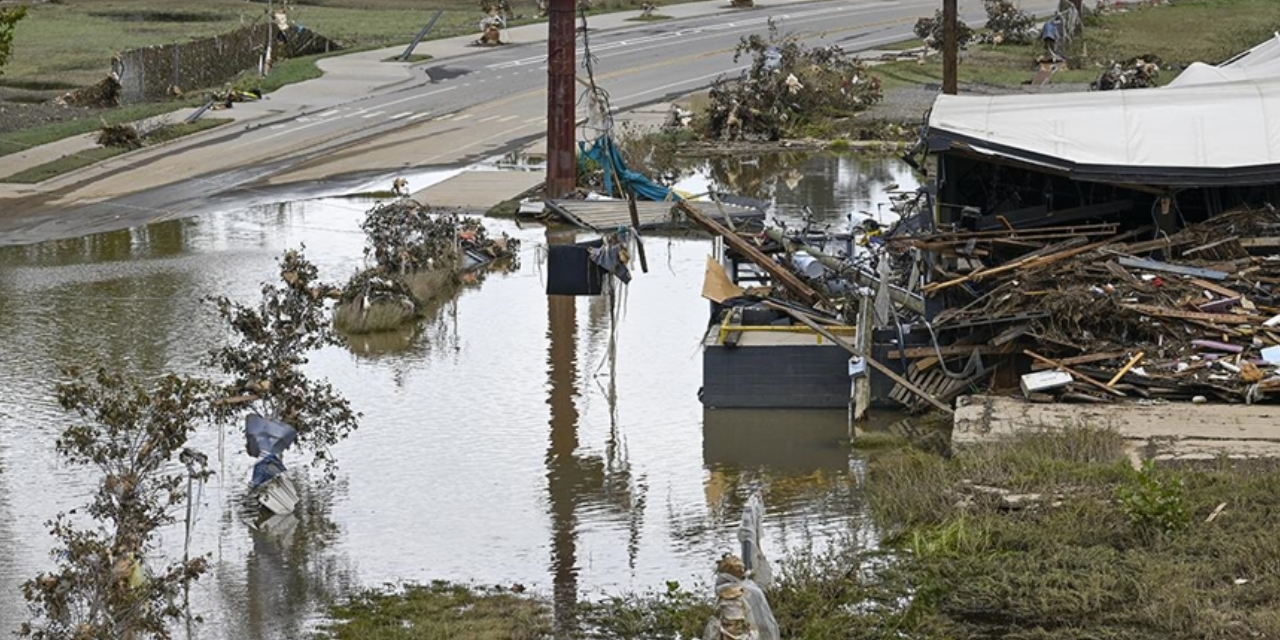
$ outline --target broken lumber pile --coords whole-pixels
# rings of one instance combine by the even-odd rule
[[[1017,359],[1016,372],[1058,371],[1068,375],[1006,379],[1000,387],[1021,387],[1031,400],[1063,400],[1101,403],[1133,398],[1231,402],[1254,402],[1280,399],[1280,253],[1280,213],[1271,208],[1230,211],[1153,240],[1141,240],[1146,230],[1120,232],[1115,224],[1017,230],[935,232],[902,240],[934,254],[932,282],[922,288],[926,295],[945,298],[944,310],[932,317],[931,328],[940,344],[967,346],[951,358],[963,358],[976,351]]]

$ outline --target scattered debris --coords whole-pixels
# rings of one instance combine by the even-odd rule
[[[104,147],[114,147],[128,149],[141,149],[144,145],[142,136],[134,125],[128,124],[108,124],[104,123],[95,142]]]
[[[752,64],[735,79],[719,78],[710,88],[706,122],[709,137],[727,140],[776,140],[801,133],[805,125],[823,117],[849,116],[880,101],[882,97],[879,79],[869,73],[865,64],[858,58],[848,56],[839,46],[809,47],[800,43],[795,35],[779,36],[776,25],[770,20],[768,36],[752,35],[741,40],[735,51],[735,62],[746,55]]]
[[[1149,88],[1157,86],[1155,81],[1158,77],[1161,63],[1160,59],[1153,55],[1149,54],[1133,58],[1122,63],[1113,62],[1110,68],[1106,69],[1090,86],[1091,90],[1105,91],[1119,89]]]

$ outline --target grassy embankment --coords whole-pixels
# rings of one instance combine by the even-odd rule
[[[126,148],[110,146],[99,146],[86,151],[67,155],[57,160],[31,167],[12,175],[0,178],[2,183],[34,184],[130,151]],[[147,147],[170,141],[222,125],[232,120],[223,118],[205,118],[192,123],[182,123],[162,127],[142,139]]]
[[[1200,638],[1263,638],[1280,636],[1280,546],[1274,543],[1274,517],[1280,510],[1280,476],[1273,463],[1214,461],[1194,466],[1133,468],[1117,433],[1103,429],[1031,430],[1016,439],[967,447],[949,458],[883,439],[869,440],[867,498],[885,542],[875,551],[849,543],[826,556],[801,555],[782,561],[780,577],[767,596],[786,640],[1024,638],[1055,640],[1098,638],[1169,640]],[[332,631],[339,640],[361,640],[399,629],[445,629],[455,620],[487,615],[489,626],[516,619],[546,619],[548,604],[533,598],[513,599],[509,593],[472,592],[464,606],[432,593],[364,595],[333,613],[346,622]],[[711,611],[709,598],[671,586],[664,592],[619,597],[581,608],[577,636],[622,639],[697,638]],[[425,637],[447,639],[485,636],[445,630]]]

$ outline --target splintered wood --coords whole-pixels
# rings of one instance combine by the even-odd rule
[[[932,252],[933,282],[922,287],[925,294],[944,302],[930,325],[939,347],[914,347],[893,352],[897,357],[942,359],[955,364],[976,352],[990,362],[1010,362],[1009,375],[992,377],[991,389],[1017,389],[1019,372],[1059,369],[1072,375],[1072,384],[1033,393],[1039,399],[1113,403],[1128,398],[1250,403],[1280,397],[1280,260],[1271,255],[1280,249],[1280,213],[1271,208],[1234,210],[1154,240],[1152,228],[1122,232],[1115,224],[938,233],[891,240]]]

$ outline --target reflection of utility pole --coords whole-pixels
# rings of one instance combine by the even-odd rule
[[[943,0],[943,86],[942,90],[944,94],[955,95],[958,91],[958,52],[957,23],[958,17],[957,0]]]
[[[546,196],[550,198],[560,198],[572,191],[576,184],[574,120],[576,106],[575,67],[576,34],[575,29],[575,0],[550,0],[549,11],[548,67],[547,162]]]
[[[576,351],[576,299],[571,296],[548,296],[548,365],[550,420],[550,436],[546,462],[552,521],[552,564],[554,585],[553,610],[557,637],[568,637],[577,593],[576,544],[576,519],[575,506],[580,474],[575,456],[578,445],[577,430],[579,414],[575,403],[577,370]],[[574,235],[553,237],[548,232],[548,244],[573,243]]]

